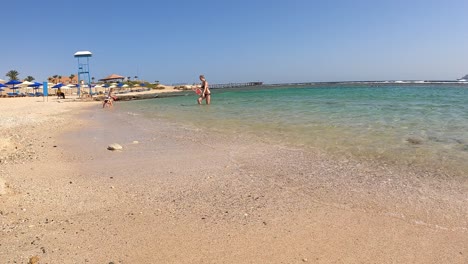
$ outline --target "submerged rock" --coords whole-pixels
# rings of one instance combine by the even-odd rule
[[[423,140],[421,138],[417,138],[411,137],[412,138],[407,138],[406,142],[407,140],[407,142],[415,145],[419,145],[423,143]]]
[[[112,143],[114,144],[110,144],[107,148],[107,149],[112,151],[117,150],[122,150],[123,148],[122,146],[116,143]]]

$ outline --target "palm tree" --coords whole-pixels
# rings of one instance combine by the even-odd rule
[[[57,81],[58,75],[53,75],[52,78],[53,76],[53,81],[56,85]]]
[[[52,77],[48,77],[48,81],[51,82],[52,82],[53,78]]]
[[[131,79],[131,77],[129,75],[127,78],[127,81],[130,81]]]
[[[134,76],[134,80],[138,80],[138,76]]]
[[[59,82],[60,84],[62,77],[61,75],[60,75],[58,76]]]
[[[6,76],[10,78],[10,80],[18,80],[19,73],[17,72],[19,71],[14,70],[10,70],[10,71],[6,73]]]
[[[92,83],[94,83],[95,77],[90,78],[92,79]]]
[[[27,76],[25,79],[26,81],[31,82],[36,79],[32,76]]]
[[[72,74],[69,76],[70,82],[70,84],[73,83],[73,80],[75,76],[76,75]]]

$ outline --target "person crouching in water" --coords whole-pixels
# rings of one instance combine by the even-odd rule
[[[116,98],[113,94],[112,96],[113,90],[115,88],[110,88],[108,93],[104,100],[103,104],[103,108],[107,107],[105,106],[111,107],[113,106],[113,102]]]

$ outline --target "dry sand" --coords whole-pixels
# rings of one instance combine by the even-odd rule
[[[454,177],[445,172],[354,161],[330,156],[320,152],[271,145],[212,133],[208,134],[160,121],[157,127],[149,126],[139,118],[118,111],[118,101],[114,109],[102,109],[99,102],[80,103],[30,98],[0,99],[1,148],[0,185],[4,182],[0,197],[0,263],[26,263],[34,257],[43,263],[468,263],[468,187],[466,178]],[[109,143],[120,143],[124,151],[112,152],[105,149]]]

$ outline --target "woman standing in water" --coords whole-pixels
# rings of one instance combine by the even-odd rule
[[[209,85],[204,76],[205,75],[200,75],[199,78],[201,80],[202,84],[200,89],[201,89],[200,97],[198,99],[198,104],[201,104],[204,98],[205,100],[207,105],[209,105],[211,101],[211,93],[209,89]]]

